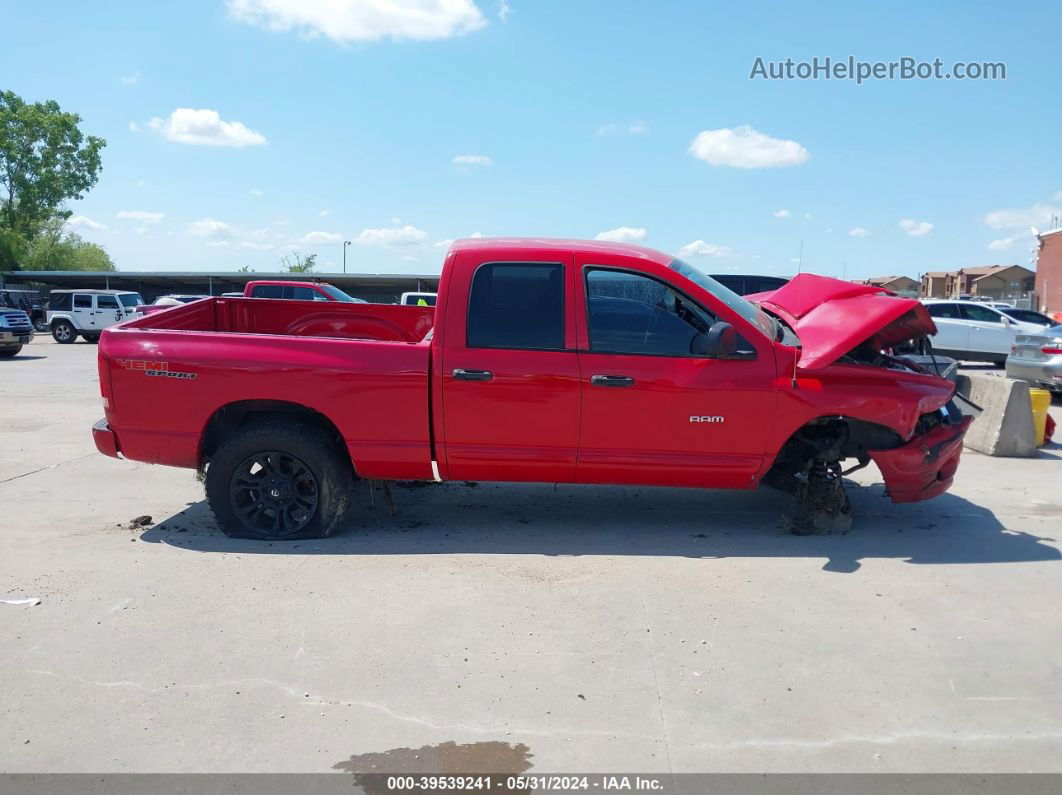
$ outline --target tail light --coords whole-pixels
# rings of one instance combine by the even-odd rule
[[[1040,351],[1045,354],[1062,354],[1062,344],[1053,344],[1051,345],[1043,346]]]

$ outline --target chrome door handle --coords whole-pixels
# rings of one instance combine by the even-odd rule
[[[635,385],[635,379],[627,376],[613,375],[592,375],[590,381],[592,385],[616,387],[626,387]]]
[[[493,373],[485,370],[473,370],[457,368],[452,371],[452,377],[458,380],[477,381],[491,381],[493,378]]]

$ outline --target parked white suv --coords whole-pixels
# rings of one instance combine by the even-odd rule
[[[1018,310],[998,308],[978,302],[958,300],[954,301],[934,300],[924,302],[938,329],[933,339],[933,347],[935,351],[955,359],[990,362],[1000,365],[1004,364],[1017,335],[1040,333],[1045,325],[1017,318],[1022,316]],[[1007,312],[1012,312],[1019,317],[1010,316]]]
[[[78,336],[82,336],[87,342],[97,342],[102,331],[109,326],[134,316],[135,307],[144,303],[141,296],[134,292],[114,290],[52,290],[49,296],[47,319],[53,337],[57,342],[66,344],[75,342]]]

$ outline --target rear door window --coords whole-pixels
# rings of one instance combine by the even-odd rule
[[[474,275],[469,300],[466,346],[472,348],[564,350],[564,270],[562,264],[542,263],[489,263],[481,266]]]
[[[961,319],[958,305],[952,304],[931,304],[926,307],[931,317],[949,319]]]
[[[119,303],[116,297],[112,295],[99,295],[97,298],[97,308],[104,309],[113,309],[117,310],[119,307]]]
[[[49,296],[48,309],[52,311],[70,311],[72,304],[72,295],[68,293],[56,293]]]
[[[1001,324],[1001,316],[989,308],[972,304],[961,306],[962,315],[964,319],[979,322]]]
[[[252,293],[252,297],[263,298],[283,298],[283,287],[279,285],[260,285],[253,288]]]
[[[74,295],[74,309],[92,309],[92,295]]]

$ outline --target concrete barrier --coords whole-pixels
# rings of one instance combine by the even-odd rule
[[[983,409],[968,431],[963,446],[991,456],[1012,457],[1037,457],[1036,435],[1031,406],[1028,383],[1005,377],[982,374],[960,374],[957,379],[958,391]]]

